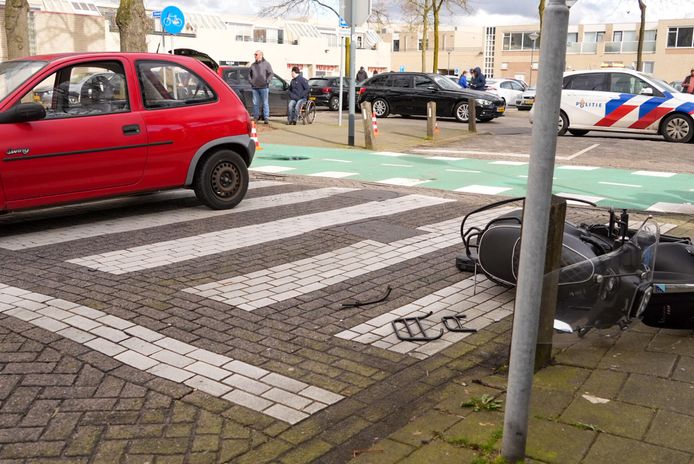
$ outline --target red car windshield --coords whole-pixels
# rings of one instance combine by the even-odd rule
[[[27,60],[25,61],[8,61],[0,63],[0,101],[4,100],[8,95],[22,84],[33,75],[45,66],[48,62],[44,61]]]

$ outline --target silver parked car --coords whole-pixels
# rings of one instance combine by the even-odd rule
[[[536,93],[536,87],[530,87],[525,90],[522,94],[516,101],[516,105],[518,110],[530,110],[534,104]]]

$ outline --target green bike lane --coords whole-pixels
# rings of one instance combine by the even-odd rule
[[[355,149],[340,149],[267,144],[256,155],[252,165],[252,171],[276,174],[317,176],[375,182],[392,185],[417,186],[470,193],[509,196],[524,196],[526,192],[528,167],[527,161],[483,159],[403,153],[377,152]],[[644,210],[694,213],[694,174],[688,174],[641,170],[625,170],[592,166],[566,165],[559,163],[555,166],[553,193],[590,200],[601,206]]]

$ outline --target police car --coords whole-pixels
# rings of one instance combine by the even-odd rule
[[[568,72],[564,74],[562,90],[560,118],[558,125],[558,134],[562,135],[568,132],[575,136],[581,136],[592,130],[597,131],[626,132],[662,135],[667,141],[685,143],[694,139],[694,95],[681,93],[665,82],[645,73],[621,68]]]

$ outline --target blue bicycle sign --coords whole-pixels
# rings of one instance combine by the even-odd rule
[[[170,34],[177,34],[181,32],[185,24],[185,18],[183,12],[178,8],[174,6],[167,6],[161,13],[161,21],[162,27],[164,31]]]

